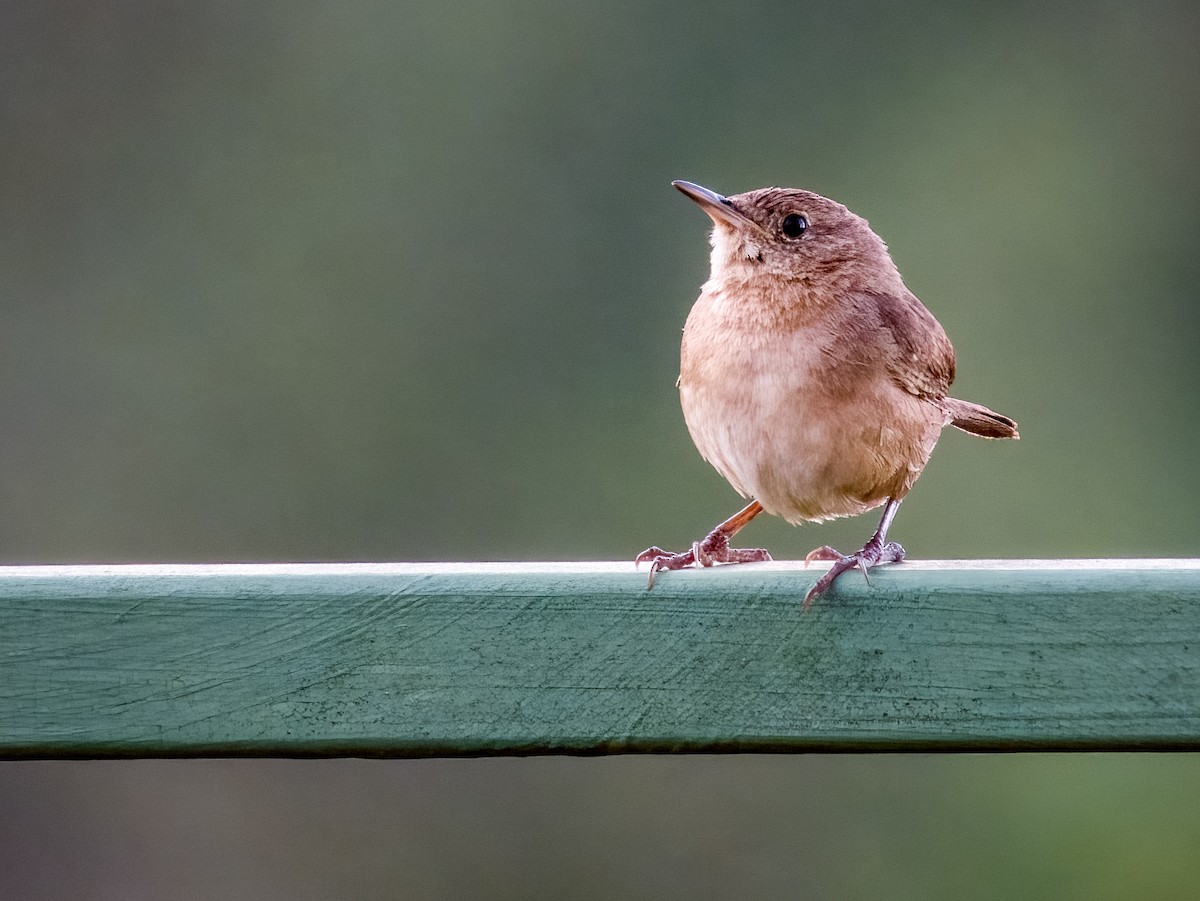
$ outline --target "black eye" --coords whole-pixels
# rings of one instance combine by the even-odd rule
[[[782,219],[781,228],[782,232],[786,237],[795,239],[800,237],[805,231],[809,227],[809,223],[806,217],[798,213],[790,213]]]

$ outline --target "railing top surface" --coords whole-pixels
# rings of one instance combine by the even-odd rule
[[[407,562],[176,563],[48,564],[12,565],[0,566],[0,579],[18,577],[62,578],[76,576],[175,576],[198,577],[209,575],[231,576],[308,575],[331,576],[345,575],[528,574],[628,574],[636,571],[630,561],[419,561]],[[1060,559],[992,559],[912,560],[872,571],[876,573],[930,573],[964,571],[1010,572],[1153,571],[1200,571],[1200,558],[1064,558]],[[801,561],[779,560],[738,567],[717,566],[713,571],[760,573],[821,572],[822,564],[807,566]]]

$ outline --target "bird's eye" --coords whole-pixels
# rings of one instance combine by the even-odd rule
[[[790,213],[782,219],[781,228],[782,232],[786,237],[794,239],[802,236],[809,226],[808,218],[798,213]]]

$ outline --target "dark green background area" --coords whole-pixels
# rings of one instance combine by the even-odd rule
[[[808,187],[849,204],[887,240],[909,284],[944,324],[960,354],[956,391],[1019,420],[1021,443],[986,443],[948,432],[893,529],[913,557],[1195,556],[1200,525],[1198,445],[1200,224],[1200,13],[1193,4],[867,4],[285,3],[99,3],[0,7],[0,562],[628,558],[649,543],[682,547],[736,508],[739,499],[691,448],[674,391],[680,325],[707,269],[706,219],[667,185],[683,177],[728,193],[771,184]],[[0,893],[23,897],[618,897],[1187,897],[1198,876],[1200,769],[1191,757],[775,758],[280,763],[11,764],[0,767]],[[790,559],[823,542],[857,547],[875,525],[866,518],[801,529],[756,521],[746,537]]]

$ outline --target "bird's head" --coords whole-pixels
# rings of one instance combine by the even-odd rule
[[[711,265],[713,280],[723,282],[753,282],[768,278],[795,283],[810,289],[833,289],[895,290],[902,282],[884,243],[870,228],[868,222],[839,203],[807,190],[769,187],[727,197],[687,181],[675,181],[671,184],[698,204],[713,221]]]

